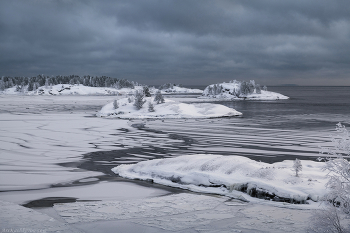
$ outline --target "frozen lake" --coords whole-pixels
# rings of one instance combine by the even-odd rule
[[[314,160],[319,156],[319,146],[328,145],[336,123],[341,122],[348,126],[350,110],[350,87],[271,87],[270,91],[275,91],[291,97],[291,99],[272,102],[243,101],[221,103],[243,113],[243,117],[210,119],[144,120],[123,120],[98,118],[93,115],[104,105],[115,98],[108,96],[0,96],[0,200],[23,204],[30,207],[49,207],[56,203],[96,200],[105,201],[139,200],[171,194],[182,193],[186,191],[141,181],[132,181],[115,176],[110,169],[120,164],[127,164],[157,158],[167,158],[187,154],[199,154],[238,155],[270,163],[294,158]],[[188,102],[196,101],[193,95],[173,97]],[[52,208],[40,210],[53,215]]]

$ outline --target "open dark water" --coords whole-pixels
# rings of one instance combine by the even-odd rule
[[[140,142],[139,146],[122,150],[93,152],[85,155],[84,161],[78,166],[83,169],[102,171],[106,174],[113,175],[110,169],[115,166],[126,163],[133,163],[145,160],[178,156],[188,154],[207,154],[236,155],[248,157],[255,160],[271,163],[295,158],[317,160],[321,146],[330,146],[331,135],[335,133],[335,125],[340,122],[347,126],[350,124],[350,87],[269,87],[269,90],[283,94],[291,98],[287,100],[269,101],[229,101],[215,102],[235,109],[243,113],[242,117],[221,118],[213,119],[177,119],[132,121],[136,130],[130,131],[125,131],[123,137]],[[194,99],[197,95],[189,95]]]

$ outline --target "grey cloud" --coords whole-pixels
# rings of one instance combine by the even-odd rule
[[[232,79],[252,79],[261,80],[269,84],[294,83],[311,84],[318,80],[324,85],[337,84],[350,85],[350,15],[350,3],[346,1],[300,1],[296,0],[276,1],[269,0],[265,1],[254,0],[248,1],[179,1],[159,0],[137,1],[73,1],[69,0],[53,1],[15,1],[0,1],[0,75],[16,75],[29,76],[43,73],[48,75],[73,74],[108,75],[114,77],[133,79],[142,83],[159,84],[170,81],[191,84],[205,84]]]

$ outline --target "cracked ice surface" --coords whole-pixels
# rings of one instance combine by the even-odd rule
[[[183,194],[178,195],[171,195],[157,198],[121,201],[88,202],[80,202],[65,204],[55,204],[54,207],[65,220],[70,223],[84,222],[88,222],[102,220],[116,220],[137,218],[141,217],[148,218],[180,214],[197,211],[212,209],[221,203],[219,198],[212,198],[207,196]]]
[[[61,232],[74,233],[83,232],[77,229],[73,229],[68,223],[60,222],[49,216],[33,210],[28,208],[23,207],[9,202],[5,202],[0,200],[1,211],[0,212],[0,226],[1,232]]]
[[[272,206],[260,205],[242,202],[238,200],[221,197],[183,193],[172,195],[139,200],[121,201],[84,202],[57,204],[54,207],[61,217],[74,226],[88,232],[92,222],[101,226],[103,226],[98,223],[103,222],[104,227],[117,227],[123,224],[135,224],[154,229],[160,229],[164,232],[201,232],[205,233],[224,232],[302,232],[306,229],[308,220],[312,210],[299,210],[279,208]]]

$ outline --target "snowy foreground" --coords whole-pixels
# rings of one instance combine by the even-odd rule
[[[159,104],[155,104],[152,97],[145,98],[146,102],[140,110],[137,110],[133,102],[129,103],[128,98],[124,98],[117,101],[119,106],[116,110],[112,102],[106,105],[96,114],[99,117],[114,117],[128,119],[162,118],[160,119],[169,118],[212,118],[219,117],[238,116],[243,114],[231,108],[222,105],[206,103],[192,104],[181,103],[173,100],[166,99],[165,103]],[[154,112],[149,112],[148,105],[151,102],[154,106]]]
[[[201,99],[208,99],[231,100],[279,100],[288,99],[290,98],[279,93],[269,91],[260,89],[260,86],[256,85],[255,88],[251,85],[251,92],[247,91],[241,90],[241,82],[235,80],[229,83],[225,83],[213,84],[206,87],[202,94]],[[254,83],[253,81],[253,85],[255,85]]]
[[[291,169],[293,165],[293,161],[285,161],[272,164],[257,162],[248,158],[239,156],[201,155],[189,155],[172,158],[158,159],[140,162],[136,164],[122,165],[115,167],[112,171],[123,177],[132,179],[151,180],[156,183],[203,193],[213,193],[251,201],[258,201],[250,196],[273,201],[306,204],[311,204],[318,201],[325,193],[326,190],[325,185],[327,181],[326,172],[322,170],[324,162],[303,161],[303,173],[297,177]],[[244,192],[251,196],[243,194]]]

